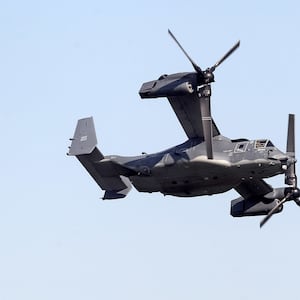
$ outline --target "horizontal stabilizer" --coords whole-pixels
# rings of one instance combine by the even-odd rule
[[[126,197],[127,193],[128,194],[132,187],[130,182],[128,178],[123,176],[119,176],[114,178],[114,181],[119,181],[118,186],[123,185],[123,186],[120,190],[120,187],[116,188],[118,189],[110,190],[106,190],[104,195],[103,200],[110,200],[122,198]],[[109,187],[112,188],[112,187],[113,186]]]
[[[94,118],[90,117],[88,118],[80,119],[77,124],[74,136],[71,140],[72,142],[68,155],[72,155],[76,156],[84,154],[90,154],[95,148],[97,144],[97,140],[96,135],[93,119]]]

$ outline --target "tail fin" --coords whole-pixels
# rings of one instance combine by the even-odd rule
[[[89,117],[90,118],[79,119],[75,130],[74,137],[70,140],[72,141],[68,155],[77,157],[77,158],[100,187],[102,189],[106,191],[103,199],[112,199],[123,198],[127,195],[131,188],[131,185],[129,179],[117,173],[108,175],[106,164],[101,165],[101,161],[105,158],[104,157],[97,147],[97,141],[93,118]],[[108,167],[114,170],[114,166],[112,164]]]
[[[88,118],[80,119],[77,124],[74,136],[71,140],[72,142],[68,155],[75,156],[86,154],[91,154],[96,147],[97,143],[97,139],[94,124],[93,119],[94,118],[90,117]],[[102,159],[104,158],[104,157],[101,153]]]

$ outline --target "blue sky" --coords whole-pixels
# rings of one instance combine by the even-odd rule
[[[0,96],[2,103],[0,114],[1,135],[0,246],[0,299],[8,300],[23,299],[90,299],[171,300],[184,299],[257,299],[295,299],[298,294],[299,263],[296,255],[299,248],[299,210],[294,203],[288,203],[282,213],[273,218],[263,230],[258,229],[260,218],[233,219],[229,214],[230,201],[238,196],[234,191],[215,196],[184,199],[137,193],[134,189],[125,200],[106,202],[100,200],[103,193],[88,175],[76,159],[65,155],[78,118],[94,116],[99,146],[104,154],[134,155],[143,152],[155,152],[183,142],[186,138],[169,104],[164,99],[140,100],[138,90],[143,82],[158,78],[161,74],[192,70],[190,64],[167,34],[167,28],[171,29],[193,58],[202,67],[212,66],[239,38],[242,46],[215,72],[212,103],[213,116],[223,135],[233,138],[270,138],[280,149],[285,150],[288,112],[298,114],[298,76],[300,67],[299,8],[297,1],[213,1],[127,1],[123,3],[91,1],[29,1],[0,2]],[[268,180],[273,186],[283,186],[283,177]]]

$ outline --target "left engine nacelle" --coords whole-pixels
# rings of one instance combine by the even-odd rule
[[[156,80],[144,83],[140,89],[139,93],[142,98],[153,98],[175,96],[181,96],[194,93],[195,92],[196,82],[196,75],[193,73],[178,73],[180,74],[166,75],[161,76],[158,80]]]

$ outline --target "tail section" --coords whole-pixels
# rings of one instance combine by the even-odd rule
[[[86,154],[90,154],[96,147],[97,143],[97,139],[94,124],[93,119],[94,118],[90,117],[88,118],[80,119],[77,124],[74,136],[71,140],[72,142],[68,155],[76,156]],[[102,159],[104,158],[102,154]]]
[[[77,158],[100,187],[102,189],[106,191],[103,199],[114,199],[123,198],[128,194],[131,189],[131,184],[128,178],[115,172],[114,162],[106,159],[96,146],[97,146],[97,139],[93,119],[94,118],[90,117],[89,118],[79,119],[75,131],[74,136],[71,140],[72,142],[69,148],[68,156],[76,156]]]

